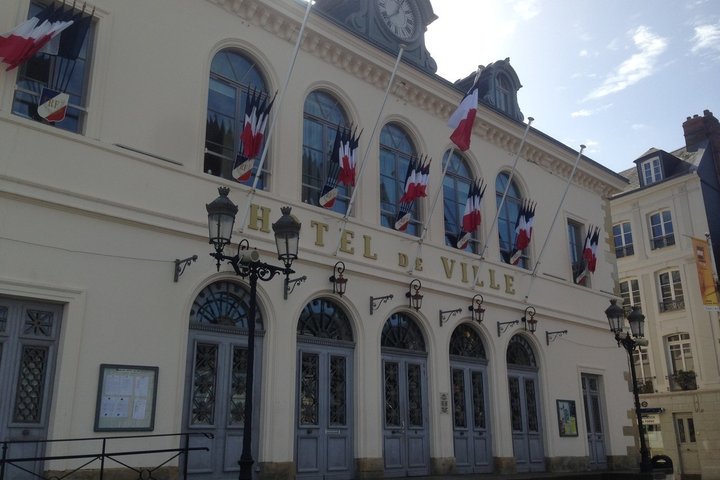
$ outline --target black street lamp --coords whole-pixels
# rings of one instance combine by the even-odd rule
[[[644,337],[644,321],[645,317],[640,311],[640,307],[636,306],[632,306],[632,311],[628,314],[627,319],[630,326],[630,332],[626,332],[623,336],[624,312],[623,308],[616,305],[616,299],[610,300],[611,305],[605,311],[610,327],[611,332],[615,334],[615,338],[619,346],[624,347],[628,354],[634,399],[635,412],[639,431],[640,451],[641,457],[640,472],[652,472],[652,467],[649,452],[646,444],[642,419],[636,373],[633,356],[633,353],[636,347],[647,345],[647,341]]]
[[[239,463],[240,467],[239,480],[252,480],[252,466],[254,462],[251,449],[254,364],[255,322],[257,307],[257,280],[268,281],[280,273],[284,274],[287,282],[290,274],[294,273],[291,267],[298,254],[298,243],[301,224],[290,215],[291,207],[281,207],[282,216],[273,226],[279,260],[283,262],[283,268],[260,261],[257,249],[250,250],[246,238],[239,242],[236,255],[230,256],[223,254],[224,246],[230,244],[233,226],[238,208],[228,197],[229,187],[218,187],[219,197],[207,205],[209,232],[209,243],[213,244],[215,251],[209,254],[217,260],[218,272],[222,261],[226,261],[231,264],[236,274],[249,281],[250,287],[250,297],[248,317],[248,336],[247,369],[245,384],[246,395],[244,409],[243,444]]]

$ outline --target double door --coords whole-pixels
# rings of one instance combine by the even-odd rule
[[[486,413],[487,397],[487,376],[485,366],[453,362],[451,368],[454,436],[453,436],[456,467],[459,473],[486,473],[492,471],[492,450],[489,419]]]
[[[299,344],[298,365],[296,445],[296,460],[297,478],[307,480],[340,480],[353,478],[353,468],[352,369],[352,349],[334,348]]]
[[[605,447],[604,428],[601,405],[600,379],[597,375],[581,374],[582,385],[589,456],[589,465],[592,470],[602,470],[607,468],[607,460]]]
[[[384,412],[383,449],[386,476],[402,476],[425,475],[429,472],[429,449],[427,403],[426,368],[425,358],[407,357],[383,354],[383,378]]]
[[[541,421],[539,413],[540,409],[538,393],[537,372],[509,371],[508,380],[513,446],[513,450],[516,462],[517,472],[536,472],[545,470],[545,463]]]
[[[215,334],[191,330],[188,359],[188,377],[186,384],[189,390],[186,402],[185,424],[187,432],[208,433],[212,435],[194,435],[190,437],[190,447],[206,447],[207,451],[193,451],[188,458],[188,477],[200,479],[208,478],[223,479],[232,479],[237,477],[242,449],[245,420],[244,413],[248,359],[247,339],[243,336],[226,333]],[[260,360],[261,340],[255,338],[255,370],[253,385],[252,450],[253,458],[257,460],[259,410]]]
[[[0,297],[0,441],[22,441],[23,443],[10,444],[5,458],[34,458],[43,456],[50,408],[56,356],[62,310],[60,306],[22,301]],[[5,477],[20,480],[33,479],[43,472],[42,461],[24,461],[6,465],[4,471]]]

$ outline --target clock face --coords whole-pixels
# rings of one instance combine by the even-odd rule
[[[413,6],[411,2],[415,0],[377,0],[377,7],[383,23],[393,35],[402,40],[410,40],[415,34],[418,27],[418,19]]]

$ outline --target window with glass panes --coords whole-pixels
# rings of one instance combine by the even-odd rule
[[[649,185],[658,181],[662,180],[661,164],[659,158],[655,158],[642,162],[641,166],[642,176],[644,182],[643,185]]]
[[[510,175],[506,172],[501,172],[496,178],[495,188],[496,190],[496,205],[500,209],[497,221],[501,258],[503,262],[508,263],[513,254],[515,239],[515,230],[517,222],[517,218],[522,204],[523,197],[515,181],[510,181]],[[517,265],[524,268],[528,268],[529,262],[527,249],[524,249]],[[502,199],[507,186],[507,194],[503,202]]]
[[[678,333],[666,337],[666,342],[670,364],[670,373],[674,375],[681,371],[694,371],[694,363],[689,333]]]
[[[445,244],[457,248],[458,240],[465,235],[462,229],[467,200],[467,196],[474,181],[466,160],[458,153],[454,151],[449,159],[445,155],[443,166],[449,161],[443,183],[444,216],[445,232]],[[467,252],[479,253],[478,232],[474,230],[471,234],[470,239],[465,248]]]
[[[627,315],[630,311],[630,307],[635,306],[642,307],[640,295],[639,283],[639,279],[627,279],[619,282],[620,295],[623,301],[623,307]]]
[[[570,258],[573,282],[585,285],[588,283],[588,276],[586,275],[577,282],[581,274],[585,269],[585,263],[582,256],[584,245],[583,225],[572,220],[567,220],[568,242],[568,246]]]
[[[654,393],[653,376],[652,378],[650,367],[650,359],[647,347],[639,346],[633,351],[633,361],[635,366],[636,374],[641,393]]]
[[[634,251],[632,234],[630,222],[624,222],[613,225],[613,234],[616,258],[620,258],[633,255]]]
[[[684,309],[684,298],[680,272],[679,270],[671,270],[658,274],[658,281],[660,292],[660,299],[659,308],[661,312]]]
[[[239,51],[232,49],[223,49],[216,54],[211,63],[208,94],[204,165],[204,172],[216,176],[233,180],[232,172],[240,145],[240,134],[243,128],[248,91],[260,92],[266,99],[268,94],[265,80],[255,61]],[[267,179],[267,158],[256,187],[263,189]],[[242,183],[248,185],[254,184],[260,159],[258,155],[250,178]]]
[[[394,228],[399,207],[399,200],[404,191],[406,174],[411,157],[416,154],[416,150],[408,134],[398,124],[388,123],[382,128],[380,136],[380,209],[382,225],[389,228]],[[418,203],[416,199],[410,211],[411,219],[404,233],[418,236],[421,224],[418,214]]]
[[[302,171],[302,201],[320,207],[320,198],[333,162],[332,153],[335,138],[339,127],[348,127],[348,116],[336,98],[328,92],[317,90],[310,93],[305,100],[304,109]],[[348,208],[351,193],[350,188],[341,183],[337,185],[338,193],[334,204],[330,210],[345,214]]]
[[[661,248],[674,245],[675,243],[671,212],[668,209],[660,212],[655,213],[650,216],[650,234],[651,249],[655,250]]]
[[[81,44],[78,40],[77,48],[71,48],[67,50],[58,49],[57,53],[48,53],[43,49],[19,67],[13,99],[12,110],[13,114],[76,133],[83,133],[87,115],[87,106],[95,30],[95,22],[84,12],[85,21],[78,18],[78,23],[88,21],[89,27]],[[69,101],[64,119],[54,122],[49,122],[38,114],[38,108],[44,89],[69,94]],[[32,18],[46,8],[47,3],[31,1],[27,18]],[[80,14],[81,10],[73,8],[75,15]],[[62,33],[67,33],[71,26]]]

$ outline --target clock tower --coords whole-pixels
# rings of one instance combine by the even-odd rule
[[[436,63],[425,47],[425,32],[429,24],[438,18],[433,11],[429,0],[317,0],[315,10],[327,18],[392,54],[396,54],[401,44],[406,45],[402,60],[430,73],[435,73],[437,69]]]

